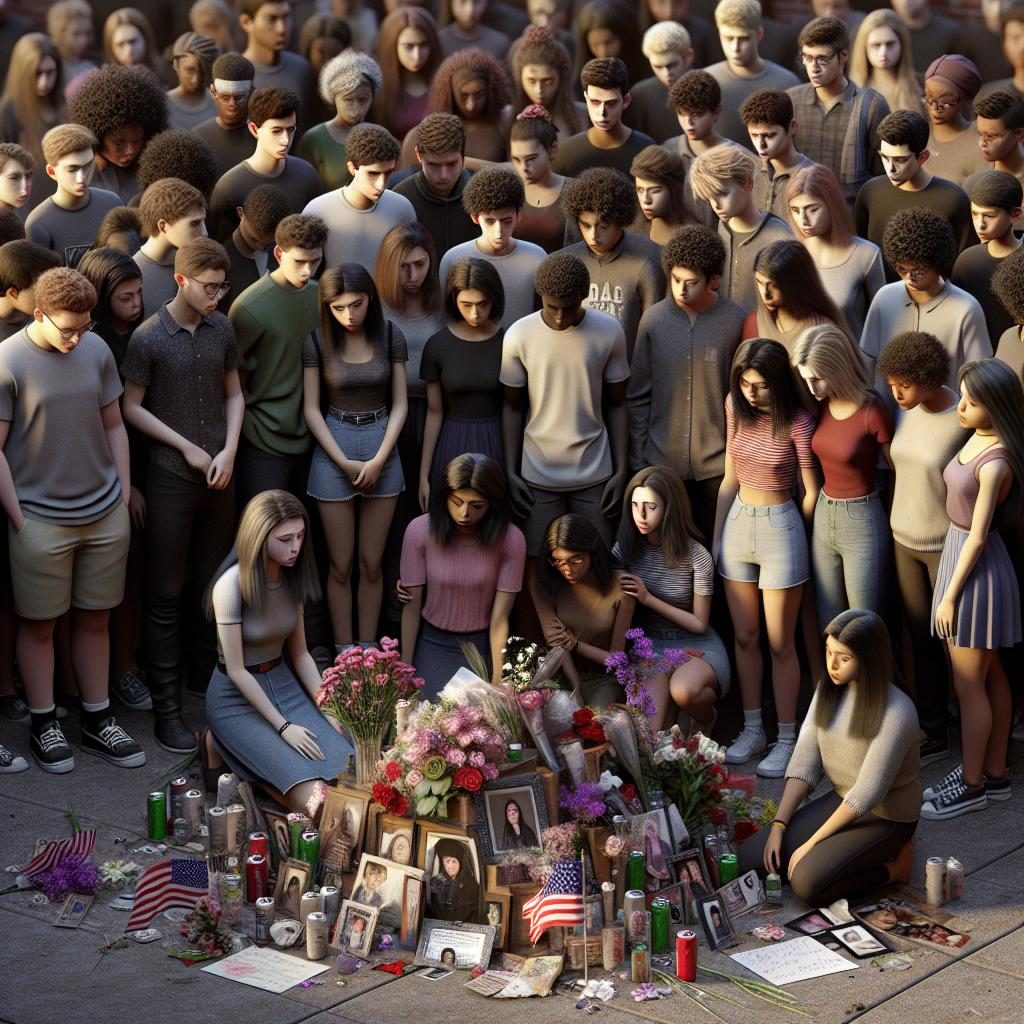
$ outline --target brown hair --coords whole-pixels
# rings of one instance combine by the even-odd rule
[[[466,290],[478,290],[484,293],[492,304],[490,320],[497,325],[503,315],[505,304],[504,288],[500,277],[491,262],[477,258],[463,258],[455,261],[449,269],[445,285],[445,307],[448,314],[453,320],[463,320],[457,304],[458,294]]]
[[[19,135],[6,141],[19,142],[38,159],[42,155],[41,140],[47,130],[60,124],[65,118],[63,63],[59,50],[49,36],[38,32],[31,32],[18,39],[11,51],[3,93],[0,97],[0,104],[9,105],[18,127]],[[54,87],[47,97],[39,97],[36,90],[36,78],[39,66],[46,57],[51,57],[56,63],[57,75]]]
[[[42,138],[42,148],[46,164],[54,167],[61,158],[69,154],[89,149],[95,152],[99,142],[96,137],[87,127],[71,123],[60,125],[49,130]]]
[[[65,311],[81,314],[91,313],[98,301],[96,290],[86,277],[76,271],[66,267],[58,267],[42,273],[35,284],[35,299],[37,308],[47,315]]]
[[[174,272],[190,278],[206,270],[223,270],[226,274],[230,272],[231,266],[230,258],[224,246],[210,238],[200,237],[189,241],[176,250],[174,264]]]
[[[622,554],[622,563],[627,569],[640,558],[646,542],[635,526],[631,510],[633,492],[639,488],[651,488],[662,501],[664,510],[660,532],[665,564],[674,568],[684,564],[691,554],[691,540],[699,534],[692,517],[690,501],[678,474],[663,466],[649,466],[636,473],[627,484],[624,494],[621,519],[617,538],[618,546]]]
[[[102,40],[105,64],[118,64],[113,52],[113,37],[117,28],[127,25],[135,27],[143,37],[145,44],[145,52],[142,63],[152,68],[158,51],[152,26],[149,20],[143,12],[134,7],[123,7],[112,12],[103,24]]]
[[[429,269],[420,289],[425,313],[432,313],[438,308],[440,300],[440,288],[438,280],[438,263],[434,241],[429,231],[420,222],[409,222],[396,226],[388,231],[381,243],[374,275],[382,302],[397,312],[404,313],[406,308],[406,295],[401,285],[400,274],[401,261],[415,248],[422,248],[426,251],[430,264]]]
[[[442,53],[436,21],[429,11],[413,6],[403,6],[393,11],[382,20],[378,37],[377,58],[382,74],[383,86],[375,98],[375,109],[374,118],[385,125],[390,125],[399,104],[403,101],[402,79],[404,71],[398,59],[397,48],[398,39],[403,30],[411,28],[423,33],[426,37],[430,48],[430,56],[421,73],[428,82],[432,80],[442,60]]]
[[[280,221],[275,232],[275,245],[285,251],[295,248],[310,249],[323,248],[329,232],[324,221],[315,215],[299,214],[291,214]]]
[[[142,230],[147,236],[154,237],[159,233],[159,221],[172,223],[180,219],[192,210],[198,208],[206,210],[206,201],[197,189],[178,178],[162,178],[146,188],[139,204],[139,211]]]

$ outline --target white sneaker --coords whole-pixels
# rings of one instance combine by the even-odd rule
[[[774,744],[770,752],[758,765],[756,769],[756,775],[766,778],[782,778],[784,775],[795,746],[795,739],[793,740],[780,740]]]
[[[741,764],[764,752],[767,748],[767,739],[764,730],[759,727],[745,727],[739,736],[727,749],[725,759],[726,764]]]

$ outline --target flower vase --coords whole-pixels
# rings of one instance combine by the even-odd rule
[[[355,766],[356,774],[355,783],[357,787],[368,789],[372,788],[382,754],[383,738],[388,725],[384,725],[373,737],[358,737],[354,738],[355,750]]]

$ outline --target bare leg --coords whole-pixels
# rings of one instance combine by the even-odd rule
[[[993,730],[993,711],[986,688],[986,680],[994,655],[994,651],[953,646],[949,644],[949,648],[953,669],[954,683],[960,707],[964,781],[967,786],[977,786],[982,784],[982,771]],[[1005,742],[1002,757],[1005,770]]]
[[[724,580],[724,587],[733,625],[735,644],[735,655],[743,709],[751,711],[761,709],[763,662],[760,649],[760,599],[757,584],[728,580]]]
[[[317,502],[328,547],[330,563],[327,587],[327,600],[335,644],[351,643],[353,639],[352,630],[352,614],[351,575],[354,547],[355,517],[355,499],[342,502]]]
[[[772,661],[773,684],[778,721],[782,723],[795,722],[800,683],[800,669],[795,647],[795,628],[801,605],[802,584],[788,589],[763,591],[766,625]]]
[[[17,637],[17,658],[29,708],[48,708],[54,702],[54,635],[57,620],[30,620],[20,619]]]
[[[358,641],[378,640],[378,627],[383,596],[382,561],[385,544],[398,501],[397,496],[391,498],[363,499],[359,525],[359,561],[360,571],[358,589]]]
[[[1003,778],[1007,769],[1007,752],[1012,726],[1013,702],[1009,683],[1005,669],[997,651],[993,653],[985,684],[993,719],[992,730],[985,753],[984,768],[986,774],[991,778]]]
[[[655,703],[656,709],[656,714],[648,720],[653,733],[657,733],[666,727],[666,719],[670,713],[669,702],[669,678],[667,674],[659,672],[646,681],[646,685]],[[675,714],[672,719],[675,721]]]
[[[711,724],[714,709],[719,693],[719,686],[714,670],[707,662],[699,658],[694,658],[673,672],[670,682],[671,695],[676,704],[690,715],[698,724],[705,726]]]
[[[109,695],[109,667],[110,647],[108,627],[110,614],[109,610],[92,610],[74,609],[72,615],[71,640],[71,654],[82,700],[91,704],[106,701]]]

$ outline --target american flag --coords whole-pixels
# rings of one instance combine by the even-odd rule
[[[582,891],[582,862],[573,860],[555,863],[551,876],[541,891],[523,906],[523,917],[530,921],[530,943],[535,944],[546,929],[552,926],[574,926],[584,923],[584,905]]]
[[[31,879],[54,868],[62,861],[71,857],[82,859],[92,854],[96,840],[96,831],[91,829],[76,832],[70,837],[48,843],[19,873],[25,877]]]
[[[146,927],[158,913],[173,907],[184,907],[192,909],[197,899],[207,894],[208,886],[208,872],[205,860],[179,858],[162,861],[147,868],[139,878],[136,886],[132,911],[124,931],[131,931]]]

